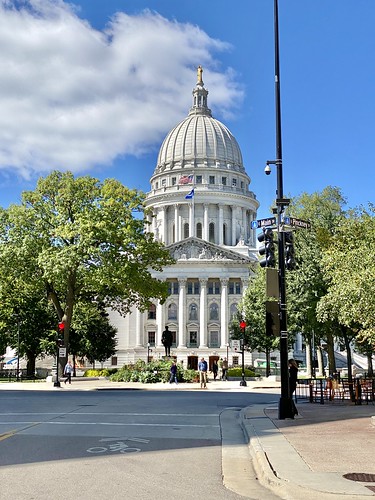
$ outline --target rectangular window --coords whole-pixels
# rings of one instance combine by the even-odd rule
[[[155,189],[158,189],[159,185],[159,184],[157,181],[155,184]]]
[[[178,295],[179,291],[178,281],[169,281],[168,284],[168,291],[169,295]]]
[[[196,331],[190,331],[189,334],[189,347],[197,347],[198,345],[198,332]]]
[[[162,179],[161,184],[162,186],[166,186],[166,179]]]
[[[209,347],[213,348],[217,348],[220,346],[219,341],[219,332],[217,331],[211,331],[209,334]]]
[[[202,175],[196,175],[196,184],[202,184]]]
[[[187,294],[192,295],[199,295],[200,289],[199,285],[199,281],[188,281],[187,284]]]
[[[229,294],[241,294],[241,282],[237,281],[230,281],[229,284],[228,288]]]
[[[215,183],[215,176],[211,176],[210,174],[209,179],[209,183],[210,185],[214,185]]]
[[[172,186],[175,186],[177,184],[177,180],[176,177],[172,177],[172,181],[171,179],[172,183]]]
[[[112,356],[111,361],[111,365],[113,366],[117,366],[117,360],[118,362],[117,356]]]
[[[222,185],[225,186],[227,185],[227,178],[226,177],[222,177]]]
[[[213,295],[221,294],[220,293],[220,282],[218,281],[209,281],[208,284],[208,294]]]
[[[241,189],[244,189],[245,185],[244,187],[244,183],[245,182],[241,181]]]
[[[234,366],[238,366],[239,364],[239,357],[237,356],[233,356],[232,359],[232,365]]]
[[[232,181],[232,186],[235,187],[237,186],[237,179],[233,178]]]
[[[155,346],[155,332],[153,331],[149,331],[148,334],[148,342],[150,346]]]

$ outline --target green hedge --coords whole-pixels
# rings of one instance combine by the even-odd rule
[[[237,378],[242,376],[242,368],[240,367],[236,367],[238,368],[229,368],[227,373],[228,377],[235,377]],[[244,373],[245,371],[245,377],[259,377],[260,375],[255,373],[254,371],[248,368],[245,368]]]
[[[110,380],[116,382],[130,382],[153,383],[162,382],[167,383],[170,378],[170,369],[172,364],[172,360],[164,360],[152,361],[149,363],[140,360],[133,364],[125,365],[112,375],[110,376]],[[177,365],[177,378],[179,382],[191,382],[195,380],[197,376],[197,372],[194,370],[184,370],[183,365],[179,363]]]

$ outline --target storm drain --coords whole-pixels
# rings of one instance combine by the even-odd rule
[[[343,477],[349,480],[353,481],[362,482],[366,482],[375,483],[375,474],[363,473],[348,473],[343,476]]]

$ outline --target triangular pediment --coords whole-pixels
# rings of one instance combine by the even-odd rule
[[[232,261],[248,263],[252,261],[252,258],[240,254],[234,251],[224,248],[220,246],[195,237],[191,237],[175,243],[167,247],[173,258],[177,261],[195,260],[196,261]]]

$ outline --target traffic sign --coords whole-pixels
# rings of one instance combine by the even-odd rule
[[[240,340],[232,340],[231,342],[231,346],[234,351],[235,349],[235,351],[240,349],[241,348],[240,344]]]
[[[270,217],[270,218],[255,220],[251,222],[251,228],[253,229],[257,229],[276,225],[276,217]]]
[[[65,358],[66,356],[66,347],[59,347],[59,358]]]
[[[288,216],[283,219],[284,224],[289,225],[294,227],[298,227],[306,229],[310,229],[311,227],[311,223],[307,221],[291,217]]]

